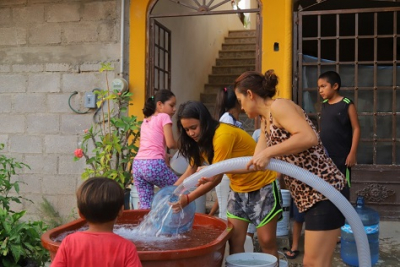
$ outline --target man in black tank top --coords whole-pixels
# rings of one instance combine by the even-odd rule
[[[358,144],[360,136],[360,128],[356,109],[354,104],[349,98],[341,96],[339,92],[341,84],[340,76],[335,71],[329,71],[319,75],[318,83],[319,93],[324,100],[322,104],[320,126],[320,134],[321,140],[329,155],[338,168],[346,177],[347,182],[343,194],[349,199],[350,190],[349,192],[351,173],[351,167],[356,164],[356,157]]]

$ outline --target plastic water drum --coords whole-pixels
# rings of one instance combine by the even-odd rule
[[[278,222],[277,227],[277,236],[284,236],[289,234],[290,224],[289,225],[290,217],[290,210],[291,196],[289,190],[283,189],[281,189],[282,199],[283,205],[282,209],[283,209],[282,217],[283,216],[282,220]]]
[[[168,203],[169,201],[173,202],[178,200],[176,195],[174,197],[173,193],[177,186],[168,186],[163,188],[154,196],[151,209],[156,211],[157,215],[155,219],[154,217],[153,224],[156,229],[160,229],[162,234],[179,234],[184,233],[192,229],[196,206],[194,202],[192,202],[184,208],[181,212],[177,213],[172,212]]]
[[[246,253],[239,253],[231,255],[229,255],[226,259],[226,267],[275,267],[278,265],[277,258],[274,256],[269,254],[263,253],[248,253],[244,252]]]

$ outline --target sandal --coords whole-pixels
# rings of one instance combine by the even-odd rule
[[[294,250],[293,252],[291,249],[287,249],[286,247],[284,248],[283,249],[284,253],[287,258],[290,259],[295,259],[299,254],[299,250]],[[290,255],[287,254],[289,253]]]

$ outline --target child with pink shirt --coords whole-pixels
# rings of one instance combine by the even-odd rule
[[[173,136],[171,118],[175,113],[176,97],[170,90],[162,89],[157,92],[154,96],[149,98],[146,102],[143,111],[145,118],[141,126],[140,135],[140,146],[137,154],[133,162],[133,171],[134,183],[137,189],[139,197],[139,205],[140,209],[150,209],[154,194],[154,185],[161,188],[167,186],[173,185],[178,178],[172,170],[168,166],[166,162],[166,146],[170,149],[178,148]]]

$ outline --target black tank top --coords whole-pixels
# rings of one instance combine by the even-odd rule
[[[324,146],[331,157],[347,157],[350,151],[352,143],[352,127],[350,119],[348,112],[349,106],[353,103],[349,98],[344,97],[341,101],[333,104],[329,104],[327,99],[322,104],[320,126],[320,137]]]

